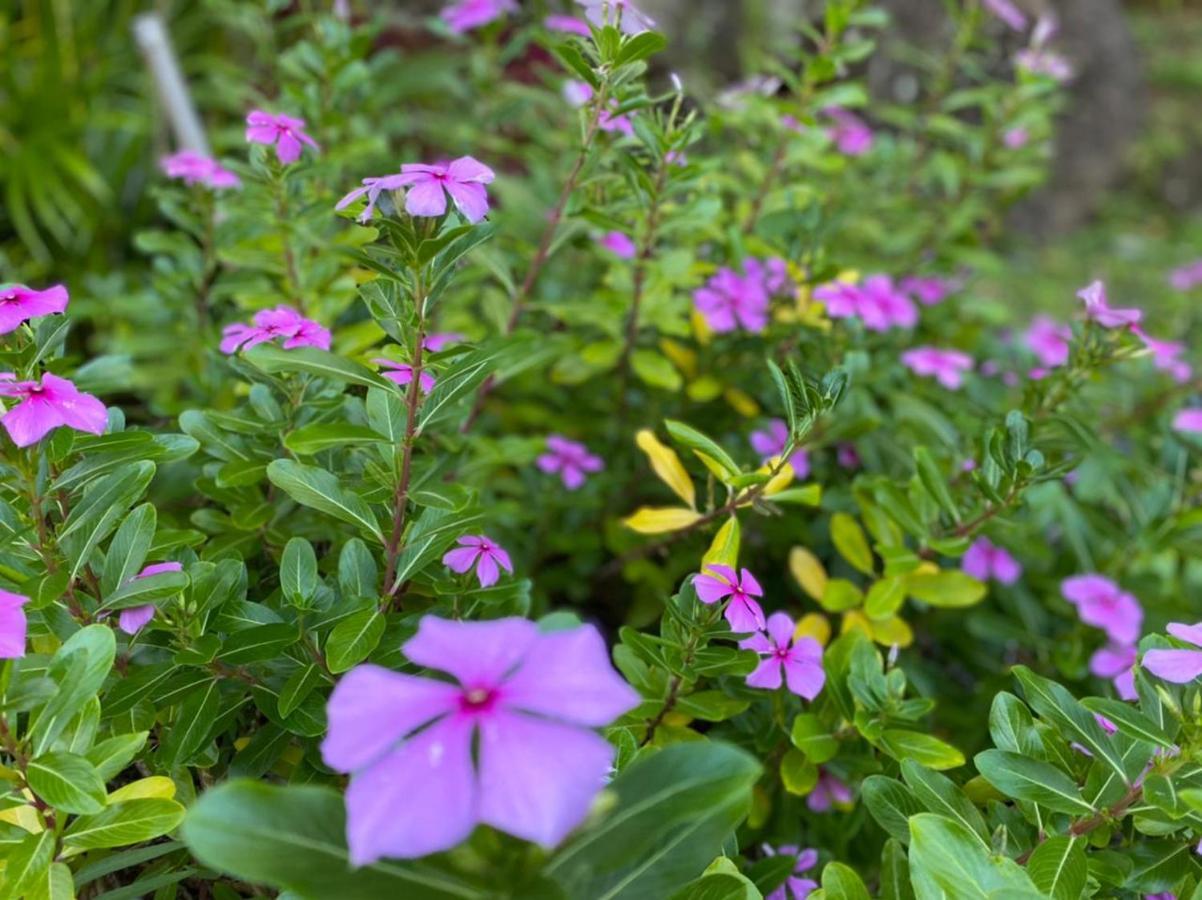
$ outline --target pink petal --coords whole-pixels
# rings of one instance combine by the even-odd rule
[[[992,568],[995,579],[1002,584],[1009,585],[1013,584],[1021,577],[1023,569],[1020,563],[1004,548],[996,547],[994,551]]]
[[[992,545],[986,538],[978,538],[967,550],[962,560],[961,567],[963,572],[980,581],[988,580],[990,573],[991,549]]]
[[[93,396],[79,391],[72,382],[47,372],[43,379],[43,386],[53,392],[52,402],[65,424],[75,429],[98,435],[103,434],[108,425],[107,411],[103,403]]]
[[[779,659],[770,656],[761,660],[756,669],[746,677],[746,684],[752,687],[774,690],[780,687],[782,683],[782,665]]]
[[[510,556],[506,550],[498,546],[494,545],[491,552],[493,557],[498,564],[508,572],[512,574],[514,571]]]
[[[447,174],[453,181],[461,183],[471,183],[488,184],[494,180],[495,174],[492,169],[469,156],[465,156],[452,161],[447,170]]]
[[[721,579],[707,575],[698,575],[693,578],[693,586],[700,601],[706,604],[712,604],[730,595],[734,590],[733,586]]]
[[[749,633],[764,628],[765,624],[763,613],[759,604],[749,597],[736,595],[727,606],[724,614],[732,630],[737,633]]]
[[[477,223],[488,213],[489,205],[487,193],[483,185],[472,183],[460,183],[448,181],[445,186],[458,208],[468,222]]]
[[[479,770],[481,821],[508,833],[549,848],[557,844],[586,817],[594,799],[604,785],[614,757],[614,747],[592,731],[513,713],[497,712],[484,718],[480,724]]]
[[[750,649],[762,654],[767,654],[774,651],[775,646],[767,635],[757,632],[749,637],[739,641],[738,646],[742,649]]]
[[[279,161],[284,164],[290,164],[296,161],[300,157],[302,150],[302,146],[299,140],[289,131],[281,132],[276,145],[276,150]]]
[[[785,662],[783,666],[788,687],[791,692],[812,701],[821,691],[825,682],[825,674],[821,665],[808,660],[798,659],[790,659]]]
[[[23,401],[8,411],[0,420],[15,444],[19,447],[25,447],[36,443],[51,430],[63,424],[60,414],[44,397],[34,397]]]
[[[456,710],[460,689],[453,685],[431,679],[393,672],[378,666],[366,664],[355,667],[343,676],[332,693],[327,704],[328,732],[321,746],[322,759],[330,768],[343,772],[357,771],[378,759],[404,736],[434,719]]]
[[[475,564],[482,551],[477,547],[463,547],[451,550],[442,557],[442,563],[455,572],[460,574],[468,572]]]
[[[537,626],[529,620],[513,617],[487,621],[451,621],[427,615],[421,619],[416,635],[402,646],[402,652],[414,663],[451,674],[467,687],[481,686],[494,687],[525,658],[538,637]]]
[[[118,626],[123,632],[132,636],[153,619],[156,607],[152,604],[142,606],[134,607],[121,610],[119,615]]]
[[[740,585],[745,592],[754,596],[763,596],[763,589],[752,574],[747,568],[743,568],[740,573],[741,577]]]
[[[346,793],[347,835],[352,865],[364,866],[382,857],[412,858],[450,849],[468,837],[476,825],[479,794],[471,758],[472,723],[467,717],[453,716],[431,726],[353,777]]]
[[[1181,623],[1171,623],[1166,627],[1167,633],[1179,639],[1198,646],[1202,646],[1202,623],[1198,623],[1194,625],[1188,625]]]
[[[520,667],[504,684],[504,705],[581,725],[602,727],[637,706],[641,700],[638,693],[625,682],[613,667],[605,642],[595,627],[587,625],[568,630],[541,633]]]
[[[477,565],[476,572],[481,587],[487,588],[496,583],[499,578],[499,570],[497,565],[491,554],[482,551]]]
[[[432,179],[416,183],[408,190],[405,206],[407,212],[412,216],[435,217],[443,215],[446,210],[446,197],[441,183]]]
[[[24,656],[27,631],[27,620],[25,612],[20,605],[6,605],[0,606],[0,659],[20,658]]]
[[[581,487],[585,481],[585,474],[577,465],[569,463],[564,463],[561,473],[561,481],[568,490],[575,490]]]
[[[793,640],[794,622],[785,612],[775,612],[766,620],[766,630],[772,641],[778,647],[788,647]]]
[[[1153,649],[1145,653],[1142,662],[1142,667],[1158,677],[1167,681],[1182,684],[1191,682],[1202,674],[1202,651],[1167,649]]]

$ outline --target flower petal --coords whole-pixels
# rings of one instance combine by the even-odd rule
[[[755,670],[746,677],[746,684],[752,687],[774,690],[780,687],[782,682],[782,666],[780,660],[772,656],[762,659]]]
[[[783,666],[787,684],[790,691],[809,700],[813,700],[821,692],[825,682],[825,673],[821,665],[807,659],[800,659],[795,657],[785,661]]]
[[[408,190],[405,205],[406,210],[411,216],[430,217],[442,216],[446,210],[446,197],[441,183],[432,179],[417,182]]]
[[[416,635],[402,646],[402,652],[412,661],[420,665],[446,672],[456,677],[465,686],[496,686],[525,658],[538,637],[537,626],[531,621],[515,617],[476,622],[444,620],[430,615],[421,619]]]
[[[1154,649],[1146,652],[1142,661],[1142,667],[1163,680],[1180,684],[1189,683],[1202,674],[1202,651],[1192,650],[1180,650]]]

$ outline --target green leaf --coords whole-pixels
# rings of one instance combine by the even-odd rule
[[[760,773],[759,763],[746,752],[725,744],[703,741],[672,745],[629,766],[609,785],[618,800],[602,821],[578,835],[551,857],[544,872],[561,885],[568,896],[601,900],[629,900],[668,896],[680,885],[698,876],[731,836],[750,808],[751,790]]]
[[[320,668],[313,663],[299,668],[289,678],[281,689],[278,702],[278,713],[281,719],[287,718],[306,698],[312,691],[325,680]]]
[[[183,838],[196,857],[206,866],[246,881],[291,891],[301,896],[364,900],[394,897],[409,900],[483,900],[489,893],[425,862],[380,861],[352,869],[345,841],[345,806],[342,794],[330,788],[313,786],[280,787],[254,781],[236,780],[205,792],[189,812],[182,829]]]
[[[136,575],[142,566],[154,536],[157,522],[157,513],[153,504],[146,503],[137,507],[128,514],[118,528],[109,546],[100,580],[102,596],[107,597],[120,586]]]
[[[352,538],[345,543],[339,556],[338,567],[338,583],[344,597],[356,599],[377,596],[378,570],[375,559],[363,541],[357,538]]]
[[[483,520],[483,515],[477,510],[452,511],[435,508],[425,508],[406,533],[402,549],[397,558],[396,571],[391,590],[395,590],[427,564],[441,556],[458,536],[472,532],[473,527]]]
[[[292,537],[287,543],[281,558],[280,569],[280,580],[281,588],[286,598],[295,603],[306,603],[314,598],[318,584],[318,566],[315,552],[309,541],[301,537]]]
[[[123,465],[120,470],[90,484],[85,490],[82,500],[74,507],[58,533],[58,541],[71,563],[71,577],[75,577],[87,562],[92,553],[113,529],[124,514],[143,493],[157,471],[154,463],[143,460]]]
[[[962,824],[932,813],[922,813],[910,819],[911,840],[910,849],[911,874],[917,897],[953,897],[957,900],[986,900],[1001,891],[1008,900],[1036,900],[1042,897],[1023,869],[1008,858],[991,856],[987,846]]]
[[[871,585],[864,599],[864,612],[870,619],[887,619],[895,614],[900,608],[904,601],[906,592],[906,578],[898,576],[884,578]]]
[[[299,503],[361,528],[383,545],[384,538],[379,525],[369,506],[360,496],[344,488],[339,478],[329,471],[288,460],[275,460],[267,468],[268,479]]]
[[[106,625],[94,624],[81,629],[74,634],[56,651],[49,664],[48,676],[58,684],[58,692],[33,717],[29,730],[35,756],[47,751],[75,716],[91,698],[95,697],[112,669],[116,653],[116,645],[113,630]]]
[[[879,900],[915,900],[906,851],[898,839],[892,838],[884,844],[881,863]],[[906,843],[909,840],[907,827]]]
[[[762,900],[762,895],[751,880],[740,872],[735,862],[727,857],[719,857],[706,868],[702,876],[672,895],[670,900]]]
[[[927,448],[921,446],[914,449],[914,455],[917,474],[924,488],[946,513],[956,522],[960,522],[960,516],[958,508],[952,496],[945,478]]]
[[[991,706],[989,721],[990,733],[996,748],[1032,756],[1042,749],[1032,716],[1023,702],[1011,693],[1002,691],[996,695]]]
[[[897,780],[881,775],[871,775],[862,783],[861,794],[869,812],[878,824],[894,838],[904,843],[909,843],[909,818],[926,810],[911,790]]]
[[[346,671],[365,659],[375,649],[384,633],[385,619],[374,606],[349,615],[337,623],[328,637],[325,648],[326,661],[330,671],[336,674]]]
[[[354,444],[381,443],[387,440],[383,435],[370,428],[342,423],[319,423],[301,427],[287,434],[284,439],[284,446],[297,455],[314,455],[333,448]]]
[[[96,815],[82,817],[74,821],[65,832],[63,842],[67,849],[78,851],[124,846],[144,842],[165,834],[177,827],[184,818],[185,808],[174,800],[159,798],[142,798],[120,802],[107,807]]]
[[[1076,783],[1062,771],[1047,763],[1025,757],[1013,752],[993,749],[977,754],[973,761],[984,778],[1000,791],[1010,797],[1034,802],[1049,809],[1074,815],[1088,815],[1094,812],[1093,808],[1084,800]]]
[[[134,733],[115,736],[93,745],[85,754],[88,761],[95,767],[104,783],[114,778],[128,766],[145,744],[149,734],[146,730]]]
[[[84,757],[72,753],[60,752],[44,753],[28,763],[27,778],[33,792],[49,805],[62,812],[77,814],[93,814],[104,808],[106,795],[105,784],[96,768]]]
[[[216,679],[211,679],[188,693],[180,705],[174,726],[166,730],[166,735],[159,747],[159,761],[163,769],[169,770],[178,765],[185,765],[206,746],[220,707],[220,682]]]
[[[858,874],[852,869],[843,863],[831,862],[824,867],[821,882],[824,893],[824,900],[870,900],[870,895]]]
[[[796,716],[792,723],[790,734],[791,741],[795,747],[803,752],[808,760],[816,764],[827,762],[838,753],[839,742],[815,714],[803,713]]]
[[[667,46],[667,40],[663,35],[653,31],[644,31],[629,38],[625,39],[614,62],[615,67],[646,59],[664,50]]]
[[[13,848],[7,852],[3,874],[3,880],[0,884],[0,900],[19,900],[28,896],[29,891],[42,877],[51,864],[54,857],[55,845],[55,833],[51,830],[45,830],[25,837]]]
[[[781,782],[788,792],[797,796],[805,796],[812,792],[817,783],[819,775],[818,767],[801,752],[795,748],[790,748],[781,759],[779,770]]]
[[[961,751],[955,747],[931,735],[914,731],[899,729],[885,729],[881,735],[880,742],[884,750],[898,760],[910,759],[930,769],[939,771],[964,765],[965,759]]]
[[[982,847],[988,847],[989,832],[981,814],[959,787],[945,776],[925,768],[912,760],[902,760],[901,773],[906,783],[918,799],[928,810],[957,822],[969,833],[975,835]]]
[[[114,611],[145,605],[152,605],[157,601],[180,594],[189,585],[189,577],[184,571],[167,571],[141,578],[134,578],[119,586],[101,605],[103,610]]]
[[[830,528],[831,539],[839,553],[855,568],[865,575],[872,576],[875,570],[874,558],[863,530],[855,518],[845,513],[836,513],[831,517]]]
[[[642,381],[652,387],[674,392],[679,390],[683,384],[683,378],[670,361],[657,351],[643,349],[633,351],[630,360],[632,370]]]
[[[731,478],[738,477],[741,473],[740,468],[729,455],[716,443],[710,438],[690,426],[674,420],[666,420],[665,425],[673,440],[694,451],[704,455],[715,463]]]
[[[312,347],[303,347],[286,350],[274,343],[263,343],[245,352],[242,356],[254,366],[269,374],[302,372],[339,381],[370,387],[380,387],[395,391],[393,384],[366,367],[330,352]]]
[[[949,570],[930,574],[912,574],[906,577],[906,591],[912,597],[935,607],[944,608],[961,608],[978,604],[986,595],[987,589],[985,584],[958,570]]]
[[[1169,735],[1157,724],[1138,710],[1134,705],[1117,700],[1104,698],[1090,697],[1082,700],[1081,705],[1091,712],[1102,715],[1114,723],[1119,732],[1135,739],[1150,742],[1167,749],[1174,749],[1175,745]]]
[[[244,629],[226,638],[217,657],[219,661],[233,665],[272,659],[283,649],[295,643],[299,638],[296,626],[283,623],[275,623],[256,626]]]
[[[1083,846],[1084,841],[1067,836],[1053,836],[1037,846],[1027,862],[1027,872],[1037,888],[1056,900],[1079,900],[1085,887],[1088,874],[1087,858]]]

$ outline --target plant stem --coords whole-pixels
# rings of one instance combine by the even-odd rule
[[[277,180],[276,205],[277,220],[282,230],[281,236],[287,293],[301,315],[307,315],[296,258],[289,239],[288,216],[288,209],[285,185],[282,176]]]

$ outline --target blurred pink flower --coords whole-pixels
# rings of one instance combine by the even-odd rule
[[[1089,664],[1090,672],[1095,676],[1111,680],[1121,700],[1133,700],[1137,698],[1134,682],[1134,674],[1133,667],[1136,661],[1137,651],[1135,645],[1109,643],[1099,649],[1091,656]]]
[[[160,159],[161,168],[168,177],[179,179],[189,185],[202,184],[214,190],[240,187],[241,182],[237,175],[221,166],[216,160],[193,151],[185,150]]]
[[[907,276],[900,281],[899,286],[901,291],[926,306],[936,305],[944,300],[952,291],[953,287],[951,283],[945,279],[935,276]]]
[[[1025,146],[1029,142],[1030,136],[1028,129],[1021,126],[1018,126],[1007,129],[1003,134],[1003,145],[1010,149],[1019,149]]]
[[[858,318],[867,330],[881,332],[895,327],[909,328],[917,324],[919,316],[917,307],[910,298],[896,287],[889,276],[881,274],[869,275],[860,285],[844,281],[829,282],[816,286],[811,296],[823,303],[830,318]]]
[[[50,431],[61,426],[97,435],[103,434],[108,424],[107,410],[101,401],[92,395],[79,391],[71,381],[46,372],[41,381],[17,381],[14,373],[0,373],[0,396],[18,399],[18,403],[6,412],[0,421],[17,447],[25,447],[37,443]]]
[[[1020,69],[1034,75],[1047,77],[1059,83],[1064,83],[1073,78],[1074,70],[1070,62],[1062,55],[1050,49],[1041,47],[1037,48],[1033,47],[1021,50],[1016,53],[1014,58],[1016,66]]]
[[[281,114],[274,115],[260,110],[255,110],[247,115],[246,141],[275,146],[278,159],[282,164],[290,164],[299,159],[304,145],[308,145],[315,151],[319,150],[318,145],[305,131],[306,124],[304,120]]]
[[[846,805],[852,802],[852,794],[848,786],[827,769],[820,768],[816,786],[806,798],[807,805],[810,810],[816,812],[826,812],[836,805]]]
[[[1004,548],[995,545],[985,537],[979,537],[969,548],[962,560],[962,571],[982,582],[991,578],[1005,585],[1011,585],[1021,577],[1023,569],[1020,563]]]
[[[1058,322],[1046,315],[1040,314],[1034,317],[1030,326],[1024,336],[1025,343],[1039,360],[1044,367],[1052,368],[1062,366],[1068,361],[1072,336],[1071,328]]]
[[[452,32],[461,34],[465,32],[488,24],[504,15],[519,10],[515,0],[459,0],[445,7],[439,15]]]
[[[405,208],[410,215],[420,217],[441,217],[447,210],[446,195],[450,195],[455,205],[467,221],[474,224],[484,218],[490,207],[485,186],[494,180],[495,172],[470,156],[463,156],[447,164],[403,164],[400,176],[391,176],[397,185],[409,185],[406,197]]]
[[[1122,590],[1115,582],[1101,575],[1092,573],[1064,579],[1060,587],[1064,598],[1076,607],[1081,621],[1086,624],[1103,630],[1112,642],[1123,645],[1133,644],[1138,640],[1144,614],[1139,601],[1131,594]]]
[[[861,460],[854,444],[845,442],[839,444],[836,450],[836,462],[843,468],[851,470],[857,469],[862,465]]]
[[[597,240],[597,244],[621,259],[633,259],[637,252],[637,246],[629,236],[619,231],[610,231]]]
[[[423,341],[423,348],[433,353],[439,352],[448,346],[464,342],[466,339],[464,335],[458,332],[438,332],[427,335]]]
[[[1202,433],[1202,408],[1194,407],[1196,408],[1183,408],[1176,413],[1173,420],[1173,428],[1179,431],[1191,433]]]
[[[820,886],[813,879],[797,877],[811,869],[818,863],[818,852],[813,849],[801,849],[795,845],[784,845],[774,849],[766,844],[761,847],[766,856],[794,856],[796,860],[792,873],[781,886],[765,896],[764,900],[804,900]]]
[[[602,459],[589,452],[585,445],[553,433],[546,438],[547,452],[537,457],[536,464],[541,471],[550,474],[558,473],[564,486],[569,490],[575,490],[582,486],[586,478],[586,473],[600,472],[605,467]]]
[[[405,386],[411,383],[413,376],[413,366],[408,363],[400,362],[384,358],[376,358],[371,361],[387,370],[380,373],[385,378],[401,386]],[[418,381],[419,388],[422,394],[428,394],[433,388],[436,382],[436,377],[424,368],[419,374]]]
[[[823,647],[812,637],[794,638],[794,622],[786,613],[776,612],[767,618],[765,630],[739,642],[740,648],[753,650],[760,654],[761,660],[756,669],[746,677],[746,683],[752,687],[773,690],[780,688],[783,679],[790,692],[809,700],[816,699],[825,684],[825,673],[822,665]]]
[[[448,551],[442,558],[442,562],[454,572],[462,574],[474,568],[481,587],[486,588],[498,582],[500,567],[512,574],[513,568],[509,553],[485,535],[467,535],[457,539],[458,548]]]
[[[354,189],[344,196],[335,206],[335,210],[342,210],[360,197],[366,196],[368,201],[363,211],[357,218],[360,223],[367,224],[374,216],[376,204],[381,193],[402,189],[408,182],[399,174],[384,176],[363,178],[360,187]]]
[[[763,590],[750,571],[744,567],[738,575],[732,567],[715,563],[703,566],[703,573],[693,577],[693,584],[699,600],[706,605],[730,598],[724,614],[732,630],[737,633],[751,633],[761,630],[766,626],[762,608],[754,598],[763,596]]]
[[[654,29],[655,21],[635,7],[631,0],[577,0],[589,21],[598,27],[608,24],[617,25],[625,33],[631,35]]]
[[[10,284],[0,288],[0,334],[6,334],[15,330],[23,323],[31,319],[65,312],[69,301],[68,292],[62,284],[54,285],[43,290],[35,290],[21,284]]]
[[[935,378],[944,387],[954,390],[962,386],[965,373],[973,369],[972,357],[960,351],[926,346],[922,346],[904,352],[901,356],[901,361],[917,375]]]
[[[23,606],[29,602],[29,597],[0,589],[0,659],[11,659],[24,657],[27,632],[27,618]]]
[[[230,354],[242,349],[248,349],[262,343],[282,339],[283,348],[313,347],[328,351],[331,341],[331,333],[316,321],[306,318],[291,306],[281,305],[273,308],[261,310],[253,315],[251,324],[237,323],[226,326],[223,330],[223,338],[220,344],[220,351]]]
[[[833,121],[833,125],[827,130],[827,134],[841,153],[848,156],[860,156],[869,152],[873,146],[874,136],[872,131],[866,123],[854,114],[840,107],[827,107],[822,113]]]
[[[750,445],[760,455],[762,464],[778,456],[783,452],[788,442],[789,432],[787,424],[782,419],[771,419],[765,429],[753,431],[750,436]],[[799,448],[790,455],[788,462],[796,478],[803,479],[810,474],[810,465],[807,450]]]
[[[1157,370],[1168,372],[1175,381],[1182,383],[1188,382],[1192,375],[1192,369],[1189,363],[1180,358],[1186,351],[1186,346],[1183,342],[1159,340],[1151,337],[1140,326],[1136,325],[1131,329],[1142,341],[1147,349],[1151,352],[1153,364]]]
[[[1108,305],[1105,284],[1100,280],[1096,280],[1076,294],[1084,302],[1086,316],[1105,328],[1117,328],[1136,324],[1142,319],[1142,311],[1135,308],[1113,308]]]
[[[1022,31],[1026,29],[1028,22],[1026,15],[1010,0],[983,0],[985,6],[988,11],[1014,31]]]
[[[705,285],[694,292],[694,306],[714,333],[727,333],[740,328],[753,332],[760,332],[766,327],[768,319],[769,297],[762,280],[749,276],[740,275],[730,268],[723,267]]]
[[[1188,683],[1202,675],[1202,650],[1192,649],[1152,649],[1145,652],[1142,662],[1142,668],[1164,680],[1180,684]],[[1191,625],[1180,623],[1170,623],[1167,627],[1168,634],[1196,647],[1202,647],[1202,623]]]
[[[1170,273],[1169,280],[1171,286],[1180,291],[1187,291],[1202,283],[1202,259],[1196,261],[1177,268]]]
[[[558,14],[546,15],[543,21],[543,26],[549,30],[575,34],[586,37],[590,36],[591,33],[587,23],[580,19],[573,16]]]

